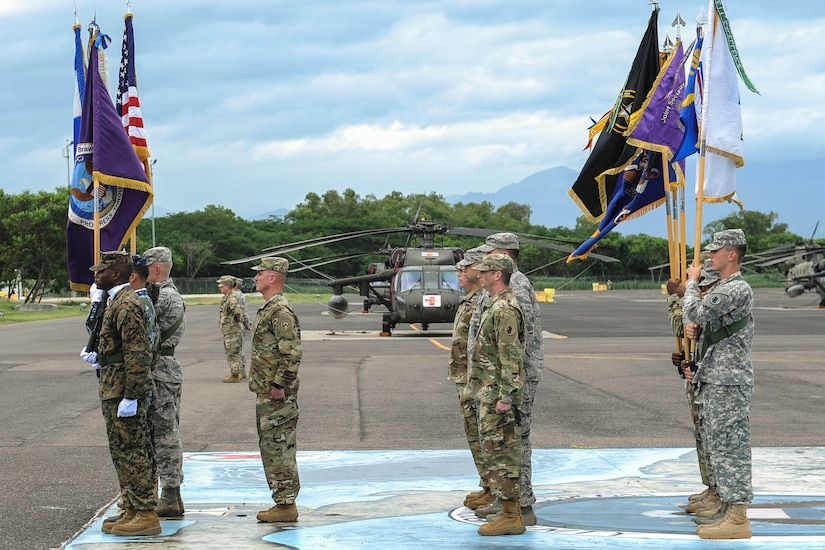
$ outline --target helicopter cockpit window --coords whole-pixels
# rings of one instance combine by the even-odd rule
[[[405,267],[401,274],[398,291],[402,292],[415,289],[423,289],[424,287],[423,274],[421,270],[416,270],[412,267]]]
[[[457,290],[455,291],[462,290],[459,283],[458,272],[454,269],[446,269],[442,268],[440,275],[441,279],[440,284],[440,288],[444,289]]]

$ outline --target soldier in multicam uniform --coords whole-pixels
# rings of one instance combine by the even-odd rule
[[[697,343],[698,368],[694,378],[697,388],[696,400],[708,450],[712,459],[713,470],[724,515],[718,522],[699,526],[696,532],[702,539],[733,539],[750,538],[752,533],[746,510],[753,497],[749,408],[753,393],[753,367],[750,359],[754,326],[751,310],[753,305],[753,291],[740,273],[740,265],[746,253],[747,245],[744,233],[739,229],[728,229],[714,234],[712,242],[704,248],[709,254],[713,268],[719,272],[721,280],[710,292],[701,298],[697,280],[701,270],[699,266],[689,267],[683,306],[685,317],[697,325],[687,324],[684,330],[690,339],[702,338]]]
[[[298,520],[298,511],[295,502],[300,489],[300,483],[296,458],[297,426],[299,411],[297,398],[299,386],[298,372],[302,356],[301,335],[298,318],[282,293],[289,265],[286,259],[278,257],[262,258],[260,265],[253,266],[257,290],[262,293],[265,303],[258,310],[253,328],[252,345],[252,360],[249,375],[249,389],[257,395],[256,414],[259,443],[264,472],[276,506],[258,512],[257,519],[263,522],[290,522]]]
[[[516,269],[510,280],[509,285],[524,313],[526,321],[526,332],[523,363],[525,371],[525,383],[522,402],[519,408],[519,418],[522,436],[521,490],[520,503],[523,520],[526,526],[533,526],[537,521],[532,507],[536,500],[532,485],[532,445],[530,440],[532,412],[537,386],[541,380],[544,366],[544,349],[540,310],[533,286],[525,275],[518,270],[519,240],[514,233],[497,233],[488,236],[484,245],[480,247],[484,253],[506,253],[514,262]],[[474,337],[478,330],[482,307],[488,298],[488,293],[482,292],[472,319],[468,347],[472,355]],[[471,504],[479,504],[475,512],[478,517],[484,518],[501,510],[501,503],[495,500],[488,502],[481,499]]]
[[[476,267],[481,284],[491,296],[484,307],[470,362],[465,396],[476,400],[482,455],[490,490],[502,502],[502,510],[479,528],[479,535],[522,534],[525,528],[519,503],[521,468],[521,432],[518,417],[523,395],[525,373],[523,366],[525,331],[525,317],[517,300],[507,285],[515,268],[512,259],[505,254],[488,254]]]
[[[246,376],[243,357],[244,317],[237,291],[235,289],[235,277],[224,275],[217,280],[223,297],[220,306],[219,326],[223,337],[225,353],[231,373],[222,380],[226,383],[239,383]]]
[[[690,495],[684,509],[688,513],[695,513],[697,517],[693,519],[697,524],[714,523],[719,518],[714,515],[720,503],[709,454],[706,448],[705,439],[699,418],[698,406],[695,399],[695,390],[692,382],[695,365],[691,366],[686,360],[684,351],[672,354],[672,362],[685,382],[686,397],[690,407],[694,430],[694,436],[701,479],[706,488],[703,492]],[[672,278],[667,281],[668,303],[668,315],[673,333],[681,341],[684,336],[684,325],[682,301],[686,287],[679,278]],[[704,260],[698,283],[700,294],[704,295],[720,281],[719,273],[712,268],[710,258]]]
[[[95,282],[98,288],[108,293],[103,299],[111,300],[103,316],[97,355],[94,362],[99,364],[100,383],[99,391],[112,459],[118,477],[125,513],[115,521],[103,524],[103,532],[124,536],[145,536],[161,534],[160,522],[154,510],[157,503],[157,496],[153,475],[148,410],[155,388],[151,374],[152,353],[148,335],[146,314],[143,303],[129,286],[129,280],[133,267],[131,256],[127,252],[114,251],[101,253],[101,260],[90,268],[95,274]]]
[[[180,488],[184,479],[181,441],[179,430],[183,372],[181,363],[175,355],[175,348],[179,345],[185,330],[185,303],[169,275],[173,266],[171,250],[165,247],[153,247],[144,252],[149,268],[148,283],[156,285],[159,292],[155,308],[159,333],[156,356],[152,368],[152,374],[157,390],[150,409],[150,418],[153,426],[158,478],[162,491],[156,512],[160,517],[176,517],[184,514],[185,510],[180,493]]]
[[[467,250],[463,259],[456,264],[459,275],[459,283],[466,293],[458,307],[454,321],[452,337],[451,355],[448,365],[448,380],[456,384],[462,414],[464,429],[473,459],[480,477],[481,490],[468,493],[463,504],[467,506],[476,500],[490,494],[489,484],[486,480],[479,437],[477,410],[475,400],[463,396],[468,374],[467,343],[470,319],[482,289],[478,277],[478,272],[472,268],[483,259],[483,253],[477,248]]]
[[[235,282],[234,287],[237,292],[238,297],[241,307],[243,315],[243,327],[245,331],[250,331],[252,327],[251,321],[247,311],[247,305],[246,301],[245,296],[242,289],[243,281],[241,278],[235,277]],[[245,361],[242,362],[245,364]]]

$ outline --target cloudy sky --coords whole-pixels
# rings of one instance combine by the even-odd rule
[[[544,169],[562,165],[578,170],[584,162],[588,121],[609,109],[623,83],[651,11],[647,0],[242,0],[133,0],[137,67],[144,118],[155,165],[156,205],[170,211],[193,211],[217,203],[247,217],[300,203],[308,192],[349,189],[382,197],[390,191],[459,194],[471,191],[490,192]],[[0,187],[8,193],[57,188],[67,182],[66,144],[71,137],[74,0],[1,0],[0,11],[0,154],[3,164]],[[825,109],[825,2],[792,3],[761,0],[728,0],[728,13],[746,71],[762,95],[742,91],[746,159],[798,160],[825,157]],[[126,2],[75,0],[84,31],[96,11],[101,30],[113,38],[110,60],[111,82],[116,83]],[[676,35],[670,24],[678,11],[689,24],[682,34],[689,44],[697,15],[708,7],[705,1],[661,0],[660,41]]]

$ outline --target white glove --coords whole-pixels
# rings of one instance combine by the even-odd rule
[[[137,411],[138,400],[124,398],[119,402],[118,407],[117,416],[122,418],[125,417],[131,417],[136,415]]]
[[[95,369],[99,369],[101,365],[97,361],[97,352],[91,351],[93,352],[87,352],[85,346],[80,353],[80,356],[83,361],[93,364],[92,365]]]
[[[95,284],[93,283],[90,289],[90,299],[91,303],[100,302],[106,293],[106,291],[97,288]]]

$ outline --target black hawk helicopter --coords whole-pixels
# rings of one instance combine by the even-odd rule
[[[446,224],[423,219],[402,227],[358,231],[305,240],[266,249],[260,255],[224,262],[232,265],[257,260],[264,257],[289,254],[299,250],[374,235],[408,234],[405,246],[384,248],[378,252],[387,256],[383,262],[369,264],[364,275],[329,280],[327,284],[332,287],[334,294],[328,303],[329,312],[336,320],[348,315],[349,304],[344,296],[345,288],[355,286],[363,300],[363,312],[367,313],[374,306],[383,306],[387,310],[383,315],[381,336],[390,336],[397,323],[419,323],[424,331],[433,323],[452,323],[464,292],[460,287],[455,264],[463,258],[465,250],[459,247],[439,247],[435,245],[435,236],[444,234],[484,237],[501,231],[474,228],[452,227]],[[540,236],[519,234],[520,243],[571,253],[575,249],[539,240]],[[301,266],[290,270],[290,272],[312,269],[329,262],[363,256],[360,254],[306,265],[307,260],[291,260]],[[608,256],[590,253],[590,258],[612,263],[619,260]],[[419,237],[418,246],[410,246],[411,237]]]

